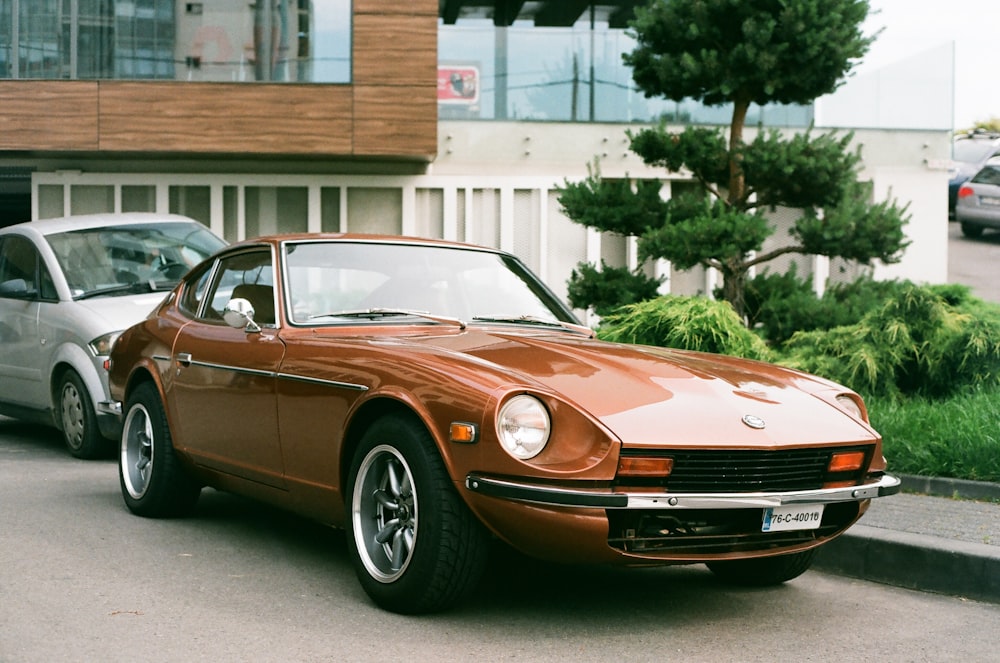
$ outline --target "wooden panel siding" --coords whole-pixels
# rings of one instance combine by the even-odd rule
[[[159,83],[103,81],[101,85],[100,150],[105,151],[290,154],[348,154],[352,153],[351,86],[268,84]]]
[[[355,86],[355,153],[387,156],[406,153],[435,154],[437,146],[437,123],[436,86],[425,86],[432,94],[428,95],[424,89],[417,95],[414,87],[368,86]]]
[[[0,152],[17,150],[74,152],[107,155],[142,153],[241,155],[250,154],[314,157],[375,157],[427,162],[434,158],[437,144],[436,64],[437,60],[437,0],[353,0],[353,83],[344,85],[271,83],[227,83],[164,81],[0,81]]]
[[[98,118],[98,83],[90,81],[47,81],[7,80],[0,82],[0,150],[25,151],[50,151],[96,150],[98,146],[97,134]]]
[[[385,0],[353,0],[353,11],[355,16],[363,14],[388,14],[406,16],[420,15],[433,17],[436,25],[439,9],[438,0],[396,0],[392,2]]]
[[[354,24],[354,83],[362,85],[374,84],[407,86],[436,80],[437,60],[437,19],[397,16],[357,15]]]
[[[385,156],[415,153],[434,157],[437,147],[437,27],[438,5],[437,0],[416,0],[389,2],[382,0],[354,0],[353,52],[355,132],[355,153]]]

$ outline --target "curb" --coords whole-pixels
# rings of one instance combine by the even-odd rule
[[[938,593],[1000,604],[1000,547],[855,524],[843,534],[820,547],[812,568],[835,574],[914,590]],[[1000,484],[948,478],[907,475],[898,475],[902,481],[901,489],[907,492],[957,499],[993,501],[1000,500]]]
[[[995,483],[948,478],[932,477],[899,474],[898,477],[902,480],[901,489],[905,491],[930,495],[963,499],[982,500],[1000,500],[1000,484]]]
[[[843,534],[821,547],[813,564],[815,569],[845,576],[916,590],[959,596],[987,602],[1000,603],[1000,547],[981,544],[947,540],[918,534],[893,531],[856,524]]]

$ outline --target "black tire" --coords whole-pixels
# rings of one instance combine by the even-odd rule
[[[809,569],[819,548],[814,548],[803,552],[758,558],[712,562],[707,563],[708,568],[719,578],[729,583],[746,586],[763,586],[776,585],[798,577]]]
[[[963,236],[970,238],[977,238],[981,237],[984,231],[984,227],[962,222],[960,225]]]
[[[366,431],[354,455],[345,494],[348,517],[347,535],[349,552],[364,590],[375,603],[384,609],[403,614],[418,614],[441,611],[464,599],[478,585],[488,558],[488,534],[456,492],[430,436],[420,424],[404,416],[388,416],[379,420]]]
[[[119,451],[119,479],[124,500],[131,513],[147,517],[173,517],[187,515],[194,509],[200,494],[200,485],[192,479],[175,455],[165,413],[157,390],[153,384],[147,382],[139,385],[128,398]]]
[[[70,454],[79,459],[93,459],[109,455],[113,443],[101,434],[90,394],[79,375],[74,370],[67,370],[63,375],[58,388],[56,405],[58,409],[59,421],[67,448]]]

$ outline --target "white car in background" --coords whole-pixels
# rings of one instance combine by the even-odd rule
[[[146,317],[190,268],[226,244],[203,224],[183,216],[149,213],[83,215],[28,222],[0,228],[0,415],[52,425],[62,430],[70,453],[82,459],[106,455],[118,433],[118,421],[108,391],[108,381],[104,363],[119,332]]]
[[[1000,230],[1000,157],[994,157],[986,162],[984,166],[959,188],[955,212],[956,218],[960,224],[963,235],[972,238],[979,238],[985,229]]]

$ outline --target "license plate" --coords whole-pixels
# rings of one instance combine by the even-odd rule
[[[824,505],[798,505],[768,508],[764,508],[762,527],[762,532],[817,529],[821,524]]]
[[[988,196],[980,196],[980,204],[987,206],[1000,206],[1000,198]]]

